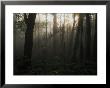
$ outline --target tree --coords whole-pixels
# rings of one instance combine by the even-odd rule
[[[39,22],[38,23],[38,28],[37,26],[38,30],[38,33],[37,31],[38,35],[38,39],[37,37],[38,41],[37,40],[38,44],[37,42],[38,45],[38,49],[39,51],[40,43],[39,45],[40,41],[40,35],[39,31],[40,27],[40,14],[38,12],[37,16],[38,15]]]
[[[87,36],[87,40],[86,44],[87,42],[86,46],[87,44],[86,49],[86,58],[88,58],[89,60],[91,53],[90,55],[90,51],[91,39],[91,27],[90,18],[90,14],[88,12],[86,15],[86,32]]]
[[[83,22],[84,14],[79,14],[79,27],[78,25],[79,33],[79,64],[81,68],[83,66],[85,61],[84,62],[83,53],[83,48],[84,50],[83,41],[83,37],[84,39],[83,32]]]
[[[46,14],[46,47],[47,45],[47,23],[48,25],[47,20],[47,16],[48,14],[46,12],[45,16]]]
[[[74,30],[75,24],[75,18],[76,14],[74,14],[76,13],[72,14],[73,18],[73,23],[72,30],[70,34],[69,46],[68,51],[68,56],[70,53],[70,57],[69,57],[70,59],[74,51],[72,47],[73,45],[73,40],[74,32],[75,28]]]
[[[98,60],[96,59],[97,57],[97,18],[97,14],[95,14],[95,31],[94,42],[94,46],[93,44],[94,48],[93,46],[94,50],[94,53],[93,54],[95,58],[93,59]]]
[[[34,13],[29,13],[28,17],[24,12],[24,19],[25,23],[27,26],[27,28],[25,34],[25,38],[24,51],[23,63],[23,67],[22,65],[23,71],[22,72],[26,74],[27,73],[30,71],[31,65],[32,49],[33,45],[33,31],[35,22],[36,14]]]
[[[57,14],[55,13],[53,13],[54,18],[53,19],[53,54],[56,55],[56,39],[57,27]]]

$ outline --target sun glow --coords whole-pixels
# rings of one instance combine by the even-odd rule
[[[75,17],[75,21],[78,21],[79,19],[79,15],[76,15]]]
[[[64,26],[65,26],[65,31],[69,28],[71,30],[73,26],[74,21],[75,23],[75,28],[78,24],[79,16],[77,13],[76,16],[74,13],[66,13],[68,14],[64,13],[60,13],[56,14],[57,18],[56,19],[57,23],[57,27],[60,28]],[[53,19],[54,19],[54,15],[50,13],[45,14],[43,13],[40,13],[36,14],[36,20],[35,21],[36,25],[43,23],[47,23],[47,32],[49,33],[53,31],[52,29],[54,24]],[[42,26],[41,26],[41,27],[45,28]],[[74,18],[74,14],[75,16]]]

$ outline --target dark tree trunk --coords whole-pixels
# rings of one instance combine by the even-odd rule
[[[90,51],[91,38],[91,29],[90,18],[90,14],[88,12],[86,15],[86,29],[87,39],[86,37],[87,41],[86,44],[87,42],[86,51],[86,56],[87,60],[90,59],[91,56]]]
[[[61,29],[61,56],[64,60],[65,50],[65,37],[64,39],[65,35],[65,13],[64,15],[64,22]]]
[[[96,57],[96,58],[93,59],[97,60],[97,18],[97,14],[95,14],[95,31],[94,44],[94,50],[93,54],[94,52],[94,57]]]
[[[54,23],[53,26],[53,55],[56,55],[56,39],[57,27],[57,17],[55,12],[53,15],[54,16],[53,23]]]
[[[39,13],[37,14],[38,16],[39,21],[37,27],[38,30],[37,35],[38,33],[37,42],[37,47],[38,51],[37,49],[39,57],[40,55],[40,30],[39,32],[40,28],[40,14]]]
[[[48,14],[46,12],[46,48],[47,46],[47,25],[48,27],[47,22],[47,16]]]
[[[79,63],[81,67],[84,65],[83,50],[83,37],[84,39],[83,34],[83,20],[84,14],[80,14],[79,17],[80,20],[79,23],[80,36],[79,43],[79,49],[80,47],[79,51],[80,49],[79,54]]]
[[[33,31],[35,22],[36,14],[35,13],[31,13],[27,16],[29,17],[27,19],[26,14],[24,16],[25,22],[27,26],[27,28],[25,34],[25,38],[24,51],[23,65],[23,67],[22,67],[24,71],[23,72],[23,73],[28,74],[28,73],[31,69],[31,58],[32,54],[33,40]]]

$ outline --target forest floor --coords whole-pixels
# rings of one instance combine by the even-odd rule
[[[81,65],[83,64],[80,65],[76,62],[67,62],[64,64],[63,60],[62,62],[60,58],[54,58],[56,59],[50,58],[44,60],[44,58],[40,59],[42,58],[35,60],[32,60],[31,62],[31,66],[32,66],[30,71],[24,75],[97,75],[97,71],[96,67],[97,69],[96,63],[95,63],[92,61],[86,61],[85,64]],[[14,62],[17,62],[14,64],[16,64],[14,68],[14,73],[15,75],[19,75],[21,73],[19,73],[20,71],[19,66],[20,64],[18,63],[22,63],[22,60],[18,59]]]

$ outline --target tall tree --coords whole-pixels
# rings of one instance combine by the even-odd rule
[[[55,13],[53,13],[54,18],[53,19],[53,54],[56,55],[56,39],[57,27],[57,14]]]
[[[31,60],[32,54],[33,40],[33,31],[35,22],[36,14],[34,13],[29,13],[28,15],[24,14],[24,19],[25,23],[27,26],[27,28],[25,34],[25,38],[24,51],[23,65],[23,67],[21,68],[26,69],[22,72],[26,74],[27,73],[28,73],[31,67]]]
[[[48,26],[47,20],[47,16],[48,14],[46,12],[45,16],[46,14],[46,48],[47,46],[47,24]]]
[[[90,50],[91,38],[91,28],[90,17],[90,13],[87,13],[86,16],[86,32],[87,36],[87,40],[86,44],[87,42],[86,51],[86,56],[89,60],[91,53],[90,55]]]
[[[79,14],[79,27],[78,25],[79,29],[78,27],[79,31],[79,65],[82,67],[84,65],[83,52],[83,47],[84,49],[83,44],[83,37],[84,39],[83,32],[83,20],[84,14]]]
[[[72,55],[74,50],[72,49],[73,43],[74,30],[75,26],[75,18],[76,14],[74,14],[76,13],[72,14],[73,18],[73,24],[72,22],[73,26],[72,24],[72,30],[70,34],[69,46],[68,51],[68,56],[70,53],[70,57],[69,57],[70,59]]]
[[[65,28],[66,30],[65,23],[65,12],[64,15],[64,22],[62,30],[62,56],[64,61],[64,70],[65,72],[66,65],[65,64],[66,64],[65,51]]]
[[[64,59],[65,47],[65,37],[64,39],[65,35],[65,13],[64,15],[64,22],[61,29],[61,42],[62,52],[62,56]]]
[[[94,43],[94,58],[95,56],[96,58],[95,58],[93,59],[98,60],[96,59],[97,57],[97,15],[96,13],[95,15],[95,30]]]

